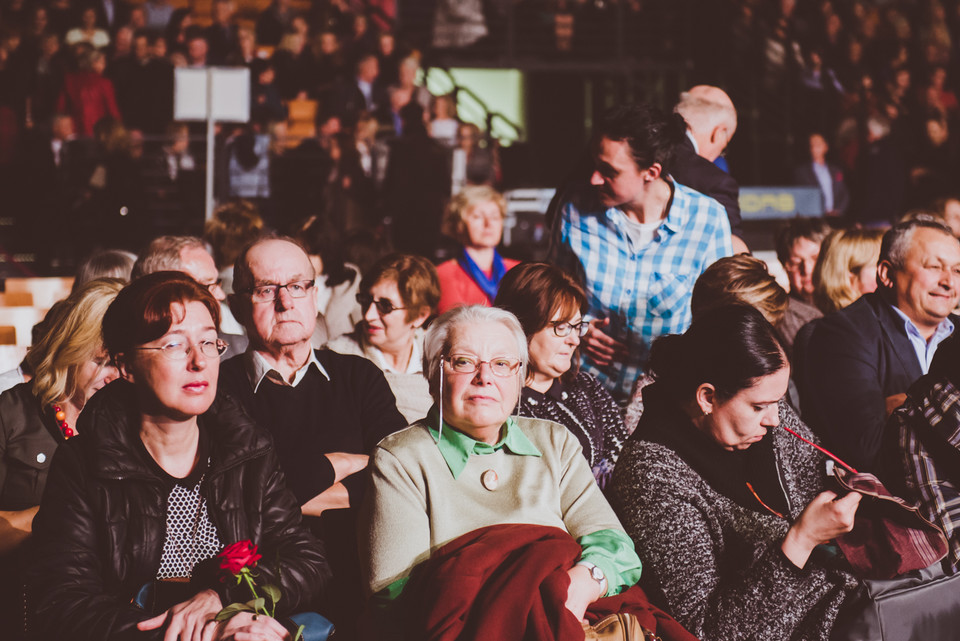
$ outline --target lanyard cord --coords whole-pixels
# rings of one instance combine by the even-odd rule
[[[857,474],[857,470],[826,449],[816,444],[805,438],[786,426],[782,426],[784,430],[806,443],[810,445],[828,456],[843,467],[852,473]]]

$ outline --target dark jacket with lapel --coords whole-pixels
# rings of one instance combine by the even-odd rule
[[[683,142],[673,149],[674,155],[667,172],[678,182],[714,199],[724,207],[727,213],[733,235],[742,237],[741,216],[739,201],[739,186],[732,176],[696,153],[693,144],[688,137],[684,136]]]
[[[850,199],[849,192],[843,177],[842,171],[835,165],[828,163],[827,168],[830,175],[833,195],[833,211],[839,213],[845,213],[849,205]],[[814,171],[812,161],[796,167],[794,174],[794,183],[801,186],[821,187]]]
[[[865,295],[849,306],[815,321],[800,354],[798,349],[794,355],[801,360],[796,371],[803,418],[822,439],[825,446],[860,471],[874,470],[886,417],[885,397],[903,393],[923,374],[914,349],[907,336],[903,320],[878,292]],[[954,324],[960,320],[951,316]]]

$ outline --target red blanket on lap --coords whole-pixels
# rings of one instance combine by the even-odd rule
[[[583,641],[584,635],[581,623],[564,608],[569,580],[566,572],[579,560],[581,548],[571,536],[561,529],[542,526],[510,524],[485,527],[466,534],[439,549],[415,571],[402,596],[408,638],[426,641]],[[588,620],[595,621],[612,612],[627,612],[635,614],[643,626],[668,641],[697,641],[679,623],[649,602],[641,589],[635,586],[620,595],[604,598],[593,604],[587,614]]]

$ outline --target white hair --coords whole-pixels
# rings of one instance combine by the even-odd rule
[[[737,127],[737,113],[732,104],[709,99],[689,92],[681,92],[679,101],[674,110],[681,115],[694,132],[708,132],[718,125],[725,125],[731,138]]]
[[[430,393],[436,403],[440,403],[441,364],[454,334],[454,330],[461,331],[468,335],[471,327],[489,323],[500,323],[511,332],[517,345],[520,368],[520,381],[525,380],[528,356],[527,339],[518,319],[511,313],[502,309],[477,305],[456,307],[439,316],[431,325],[425,334],[423,353],[423,370],[429,382]]]

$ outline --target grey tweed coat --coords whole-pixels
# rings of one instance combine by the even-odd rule
[[[789,507],[788,519],[748,509],[714,490],[676,452],[662,445],[638,439],[639,432],[627,443],[613,473],[610,499],[643,562],[647,588],[662,592],[667,610],[692,633],[704,641],[827,641],[842,601],[856,590],[857,580],[850,574],[816,565],[812,557],[803,570],[797,568],[783,555],[780,546],[790,526],[813,497],[825,488],[824,456],[783,429],[774,430],[773,446]],[[810,440],[816,439],[787,403],[780,401],[780,421]]]

